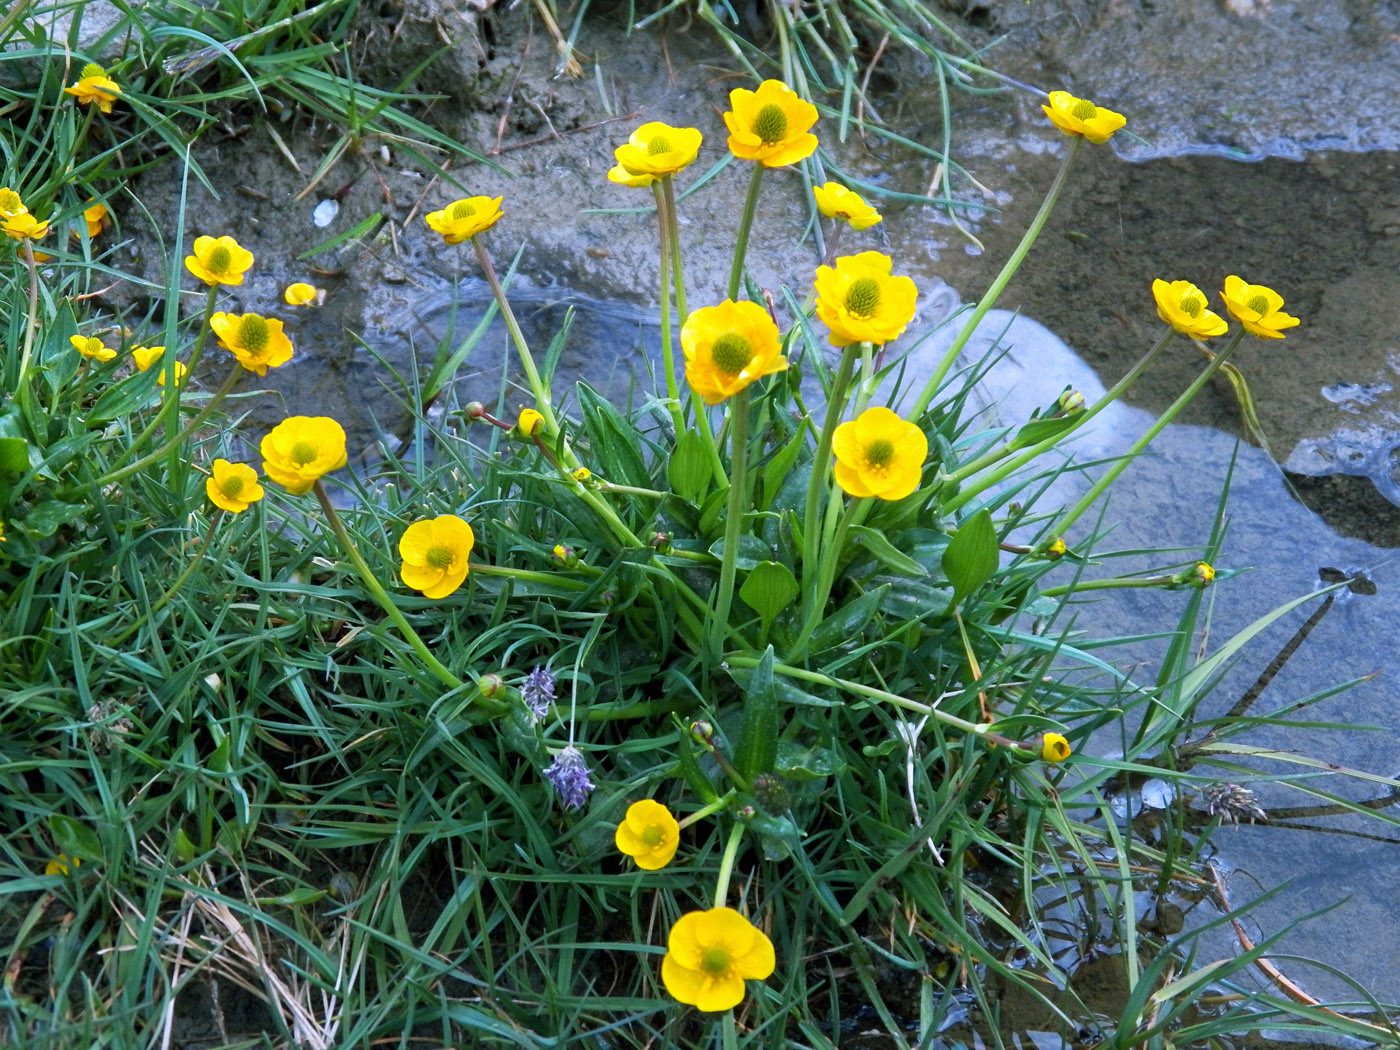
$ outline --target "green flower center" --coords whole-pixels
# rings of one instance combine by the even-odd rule
[[[672,147],[667,138],[663,135],[657,135],[650,140],[647,146],[647,155],[653,157],[671,152]]]
[[[454,220],[458,220],[470,218],[476,215],[476,207],[467,201],[463,200],[454,203],[451,208],[450,217]]]
[[[787,135],[788,119],[782,108],[773,102],[761,107],[754,119],[751,128],[752,132],[758,136],[765,145],[771,145],[781,141]]]
[[[653,848],[661,844],[664,837],[663,828],[653,825],[648,827],[641,833],[640,837],[647,846]]]
[[[302,467],[314,461],[318,455],[318,449],[314,443],[305,440],[294,443],[289,456],[295,466]]]
[[[231,251],[224,245],[217,245],[210,253],[206,262],[206,267],[212,274],[225,274],[230,270],[232,263]]]
[[[866,462],[868,467],[882,470],[887,468],[895,453],[894,443],[887,439],[881,438],[870,442],[865,451]]]
[[[713,977],[717,977],[727,974],[731,968],[731,961],[729,953],[722,947],[709,947],[703,952],[700,962],[700,969],[705,973]]]
[[[1264,295],[1260,294],[1249,299],[1247,303],[1248,308],[1262,316],[1269,312],[1269,305],[1268,300]]]
[[[453,560],[453,550],[446,546],[436,545],[429,548],[424,556],[427,564],[433,568],[440,570],[446,570],[451,564]]]
[[[269,342],[270,334],[267,321],[259,315],[253,314],[243,315],[240,322],[238,332],[238,343],[244,350],[255,354],[260,352],[266,348]]]
[[[84,66],[80,72],[80,79],[87,79],[106,76],[106,70],[100,65],[89,63]]]
[[[850,312],[859,317],[872,317],[876,312],[880,303],[881,290],[879,280],[867,276],[858,278],[851,283],[847,292],[845,305]]]
[[[716,368],[729,375],[737,375],[750,365],[752,358],[752,352],[748,340],[740,334],[731,332],[716,339],[711,351],[712,360]]]
[[[1098,113],[1096,107],[1091,101],[1080,99],[1077,102],[1071,111],[1072,116],[1081,121],[1088,121],[1094,119]]]
[[[225,477],[219,487],[225,496],[232,498],[236,498],[242,491],[245,483],[243,477],[235,474]]]
[[[1181,301],[1180,306],[1182,312],[1193,319],[1199,318],[1203,309],[1203,304],[1200,298],[1193,295],[1189,295]]]

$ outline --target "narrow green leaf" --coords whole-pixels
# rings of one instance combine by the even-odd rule
[[[771,772],[777,756],[777,706],[773,678],[774,650],[770,644],[754,670],[746,676],[747,685],[744,692],[743,711],[737,736],[734,758],[735,767],[750,779],[760,773]]]
[[[990,512],[984,508],[962,523],[943,554],[942,561],[944,572],[954,587],[954,602],[959,601],[988,581],[997,570],[999,563],[998,543]]]

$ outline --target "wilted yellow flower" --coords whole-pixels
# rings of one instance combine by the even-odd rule
[[[1160,318],[1181,333],[1195,339],[1205,339],[1221,335],[1227,331],[1228,325],[1224,319],[1206,308],[1208,301],[1206,295],[1192,283],[1182,280],[1169,283],[1156,278],[1151,286]]]
[[[469,569],[468,560],[474,545],[474,533],[469,523],[454,515],[444,515],[415,522],[406,529],[399,542],[399,551],[402,558],[401,577],[405,584],[432,599],[444,598],[456,591],[466,579]]]
[[[287,304],[292,306],[315,305],[319,306],[325,299],[325,291],[305,282],[296,282],[287,286],[284,292],[284,299]]]
[[[265,474],[293,494],[304,494],[323,475],[344,466],[347,461],[345,432],[338,422],[328,417],[293,416],[279,424],[262,439],[260,446]]]
[[[8,218],[28,211],[19,194],[10,187],[2,187],[0,191],[0,218]]]
[[[903,332],[914,316],[918,293],[914,282],[907,276],[891,274],[892,261],[889,256],[873,251],[837,258],[835,267],[821,266],[816,270],[817,316],[829,327],[831,344],[840,347],[857,342],[888,343]]]
[[[85,358],[94,359],[100,362],[112,361],[117,355],[116,351],[105,346],[101,340],[95,337],[75,335],[70,337],[70,344]]]
[[[113,102],[122,94],[122,89],[115,81],[108,77],[102,67],[95,64],[88,64],[82,69],[79,80],[71,86],[64,88],[65,93],[75,96],[79,104],[87,104],[96,103],[103,114],[111,114]]]
[[[209,286],[220,285],[238,286],[243,283],[245,272],[252,266],[254,259],[253,254],[241,247],[235,239],[229,236],[212,237],[202,235],[194,240],[193,254],[185,258],[185,265],[192,274]]]
[[[91,205],[83,211],[87,234],[89,238],[95,237],[102,231],[105,220],[109,213],[104,203],[99,202]]]
[[[231,462],[218,457],[213,463],[211,475],[206,481],[206,493],[211,502],[222,509],[234,513],[240,513],[264,497],[265,491],[258,481],[258,476],[254,468],[247,464]]]
[[[615,843],[620,852],[633,858],[638,867],[648,870],[657,870],[665,867],[673,859],[679,844],[679,824],[666,806],[648,798],[629,805],[625,818],[616,828]]]
[[[1064,91],[1054,91],[1048,95],[1049,104],[1041,107],[1053,124],[1066,134],[1081,135],[1093,143],[1104,143],[1126,123],[1126,117],[1116,112],[1098,107],[1090,101],[1078,98]]]
[[[1232,275],[1226,278],[1222,294],[1227,310],[1239,320],[1246,330],[1262,338],[1277,339],[1284,338],[1281,330],[1298,325],[1300,320],[1282,311],[1283,299],[1277,292],[1265,286],[1248,284],[1239,277]]]
[[[49,227],[48,222],[38,220],[26,210],[0,218],[0,227],[6,235],[15,240],[21,240],[25,239],[36,240],[43,238],[47,234]]]
[[[162,346],[147,347],[143,346],[136,346],[132,348],[132,357],[139,371],[146,372],[165,352],[166,348]]]
[[[492,198],[478,196],[455,201],[442,210],[428,214],[424,219],[431,228],[442,235],[448,244],[457,244],[488,229],[502,217],[501,197]]]
[[[1041,756],[1046,762],[1058,763],[1069,757],[1072,753],[1072,749],[1066,738],[1062,734],[1055,732],[1047,732],[1041,735]]]
[[[819,117],[815,106],[800,97],[785,84],[776,80],[764,80],[756,91],[737,89],[730,91],[731,109],[723,114],[729,133],[728,148],[738,158],[756,161],[769,168],[793,164],[811,155],[817,147],[817,138],[809,131]]]
[[[856,497],[877,497],[887,500],[900,500],[918,489],[928,449],[927,438],[919,428],[882,405],[867,408],[857,419],[840,424],[832,435],[832,451],[836,461],[834,467],[836,481],[845,492]]]
[[[720,907],[685,914],[672,926],[668,939],[668,950],[662,964],[662,978],[668,992],[676,999],[706,1012],[721,1012],[732,1008],[743,1000],[746,979],[766,979],[775,970],[775,953],[770,939],[733,908]]]
[[[75,856],[71,857],[65,854],[58,854],[47,862],[45,869],[45,875],[67,875],[71,870],[81,865],[81,859]]]
[[[277,367],[289,361],[293,354],[293,346],[284,332],[282,320],[251,313],[239,315],[216,312],[210,318],[210,326],[217,337],[220,346],[232,353],[243,368],[264,377],[269,367]]]
[[[864,230],[882,221],[882,216],[857,193],[835,182],[828,182],[823,185],[813,187],[816,203],[821,214],[826,217],[844,220],[855,230]]]
[[[699,308],[688,315],[681,332],[687,380],[707,404],[716,404],[743,389],[758,378],[787,369],[788,363],[782,353],[778,328],[765,308],[754,302],[726,300],[716,306]]]
[[[543,423],[543,416],[537,410],[528,408],[521,410],[518,419],[517,428],[521,434],[527,437],[531,437],[535,435]]]
[[[702,140],[702,134],[698,129],[686,127],[679,128],[658,122],[648,122],[632,133],[627,143],[614,149],[617,165],[607,173],[611,181],[630,186],[646,186],[657,177],[676,174],[695,160]]]

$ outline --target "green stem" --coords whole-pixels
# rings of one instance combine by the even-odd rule
[[[1075,136],[1043,203],[1009,259],[977,305],[921,392],[907,418],[917,420],[935,396],[945,376],[986,314],[991,309],[1037,239],[1065,185],[1071,165],[1083,143],[1083,136]]]
[[[721,656],[728,627],[736,574],[738,550],[744,515],[748,509],[747,490],[747,451],[749,424],[749,390],[745,388],[732,395],[729,402],[731,469],[730,473],[727,514],[725,525],[723,560],[716,596],[716,607],[710,633],[712,655],[717,659]]]
[[[1114,578],[1090,581],[1079,581],[1072,584],[1060,585],[1040,590],[1039,594],[1044,597],[1057,597],[1069,594],[1077,594],[1088,591],[1163,587],[1177,583],[1174,577],[1168,576],[1124,578]]]
[[[731,789],[722,797],[678,821],[679,827],[683,829],[709,816],[726,809],[737,796],[737,790]]]
[[[744,823],[736,820],[733,824],[721,860],[712,907],[723,907],[726,899],[729,885],[738,851],[745,827]]]
[[[517,351],[538,410],[551,433],[559,433],[558,423],[553,411],[549,391],[542,381],[523,333],[502,288],[494,266],[481,236],[477,234],[470,238],[482,270],[492,290],[493,295]]]
[[[804,609],[809,617],[814,593],[812,585],[818,574],[818,565],[820,497],[831,482],[827,476],[831,450],[832,437],[843,413],[844,403],[860,344],[850,344],[843,348],[837,374],[833,382],[823,427],[814,452],[806,499],[803,526],[802,582]]]
[[[1081,517],[1138,455],[1180,412],[1196,395],[1235,350],[1246,331],[1241,325],[1224,349],[1217,354],[1207,367],[1197,378],[1161,415],[1104,476],[1100,478],[1082,498],[1059,521],[1056,527],[1049,535],[1060,536]]]
[[[764,169],[763,164],[755,162],[751,176],[735,244],[735,250],[728,284],[727,299],[737,302],[749,237],[756,210]]]
[[[16,379],[15,396],[19,403],[27,424],[31,422],[29,418],[29,398],[30,392],[27,375],[32,355],[34,337],[37,327],[38,277],[37,264],[34,258],[32,242],[27,237],[23,243],[25,258],[30,277],[25,330],[18,375]]]
[[[480,575],[495,576],[529,582],[546,584],[568,590],[582,591],[588,589],[591,584],[555,573],[515,568],[483,563],[472,562],[469,566],[471,572]]]
[[[660,317],[663,364],[668,410],[677,436],[685,430],[685,426],[676,374],[672,341],[671,274],[671,243],[667,210],[667,201],[660,183],[669,181],[669,176],[664,176],[661,180],[652,184],[656,205],[660,243]]]
[[[858,515],[864,518],[864,508],[871,501],[867,499],[856,499],[847,504],[829,542],[824,542],[820,551],[822,559],[817,588],[813,594],[813,599],[806,611],[804,622],[798,637],[791,647],[790,651],[793,659],[802,653],[816,627],[821,621],[827,599],[830,594],[840,557],[850,526]]]

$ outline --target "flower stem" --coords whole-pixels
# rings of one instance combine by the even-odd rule
[[[688,312],[682,254],[680,248],[677,211],[674,191],[673,176],[667,175],[662,178],[660,183],[666,206],[666,221],[668,230],[673,281],[678,321],[682,326],[688,316]]]
[[[1055,597],[1095,590],[1109,590],[1163,587],[1175,584],[1179,582],[1172,576],[1155,576],[1157,577],[1113,578],[1100,580],[1078,581],[1072,584],[1061,585],[1043,589],[1038,592],[1040,596]]]
[[[869,503],[869,499],[856,499],[847,504],[830,539],[822,543],[821,552],[823,556],[817,585],[806,611],[804,622],[798,637],[789,651],[795,656],[802,653],[816,627],[821,621],[826,602],[831,590],[845,539],[851,525],[858,515],[863,518],[865,508]]]
[[[731,789],[722,797],[678,821],[679,826],[682,830],[697,822],[725,809],[732,803],[737,796],[737,790]]]
[[[830,483],[827,476],[833,435],[842,415],[856,356],[860,351],[860,344],[850,344],[842,349],[842,357],[833,383],[822,430],[813,456],[804,513],[803,527],[802,582],[805,615],[810,619],[815,591],[812,585],[818,575],[817,561],[819,545],[818,531],[821,495]]]
[[[483,273],[487,280],[512,340],[516,348],[537,408],[551,432],[558,433],[559,429],[552,407],[549,391],[540,377],[527,342],[501,285],[493,263],[480,234],[470,237]]]
[[[717,590],[714,618],[710,626],[711,653],[717,660],[722,654],[728,627],[736,573],[739,542],[744,516],[748,508],[747,489],[747,451],[749,424],[749,390],[745,387],[731,397],[729,403],[731,465],[723,557]]]
[[[656,205],[660,242],[660,317],[663,364],[668,411],[677,435],[682,433],[685,427],[676,375],[672,340],[671,277],[672,245],[668,220],[667,201],[662,188],[662,182],[669,182],[670,176],[663,176],[661,180],[652,184]]]
[[[764,168],[761,163],[755,163],[753,168],[738,232],[736,236],[735,250],[729,278],[727,298],[732,301],[737,300],[742,276],[750,232],[755,214]]]
[[[721,860],[712,907],[723,907],[745,826],[742,822],[736,820],[732,826]]]
[[[1061,535],[1082,516],[1138,455],[1181,411],[1196,395],[1235,350],[1246,331],[1241,327],[1236,332],[1224,349],[1217,354],[1207,367],[1197,378],[1161,415],[1149,428],[1060,520],[1050,535]]]
[[[925,385],[909,414],[909,418],[917,420],[932,401],[947,373],[981,321],[993,306],[1021,264],[1038,237],[1066,183],[1069,170],[1083,142],[1083,136],[1075,136],[1043,203],[1012,254],[974,309],[956,338]]]
[[[30,278],[25,331],[18,375],[16,379],[15,396],[27,421],[29,413],[29,397],[30,393],[27,375],[32,355],[34,336],[37,329],[38,275],[36,262],[34,258],[32,242],[27,238],[23,241],[24,255]]]

